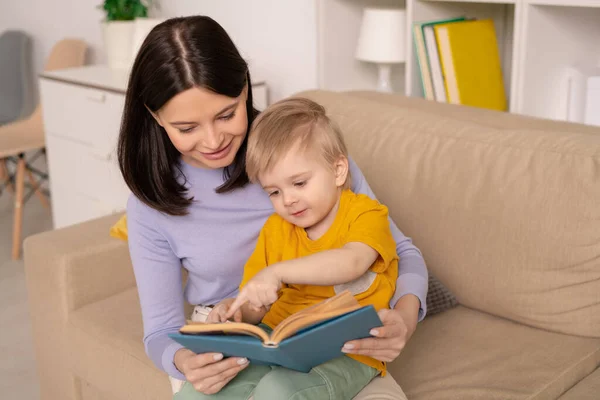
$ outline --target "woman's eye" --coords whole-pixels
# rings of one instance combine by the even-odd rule
[[[224,121],[226,121],[230,120],[235,116],[235,112],[228,114],[220,117],[219,119],[220,119]]]
[[[178,129],[180,133],[189,133],[195,128],[191,127],[190,128],[180,129]]]
[[[307,181],[299,181],[301,182],[296,182],[295,181],[294,186],[298,187],[302,187],[305,186],[306,182]]]

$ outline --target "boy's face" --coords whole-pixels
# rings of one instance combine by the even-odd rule
[[[259,175],[259,180],[264,189],[268,194],[277,214],[291,223],[305,229],[311,238],[315,239],[323,235],[331,225],[335,218],[339,196],[348,174],[348,160],[343,156],[329,168],[315,151],[300,151],[298,143],[269,170]]]

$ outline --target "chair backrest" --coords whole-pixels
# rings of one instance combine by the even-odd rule
[[[87,47],[84,41],[77,39],[62,39],[54,45],[44,67],[44,71],[49,71],[84,66]],[[36,121],[41,125],[42,117],[41,103],[38,102],[37,106],[29,118],[32,121]]]
[[[54,45],[45,66],[44,70],[49,71],[82,66],[84,63],[87,46],[84,41],[77,39],[62,39]]]
[[[3,33],[0,37],[0,125],[21,119],[27,116],[32,110],[34,104],[32,58],[32,49],[30,36],[21,31],[11,30]]]

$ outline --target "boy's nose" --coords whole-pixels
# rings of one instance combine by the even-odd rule
[[[285,206],[289,206],[293,205],[297,201],[295,197],[295,196],[288,194],[283,194],[283,201]]]

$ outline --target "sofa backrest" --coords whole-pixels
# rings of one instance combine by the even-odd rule
[[[532,326],[558,332],[600,338],[600,129],[568,124],[555,124],[563,129],[546,128],[548,121],[520,117],[523,121],[521,130],[514,116],[467,108],[384,95],[373,95],[366,99],[355,94],[313,91],[297,94],[320,102],[343,131],[352,157],[357,162],[380,201],[388,206],[392,217],[399,227],[421,249],[430,271],[446,285],[463,305]],[[502,130],[503,118],[511,128]]]

